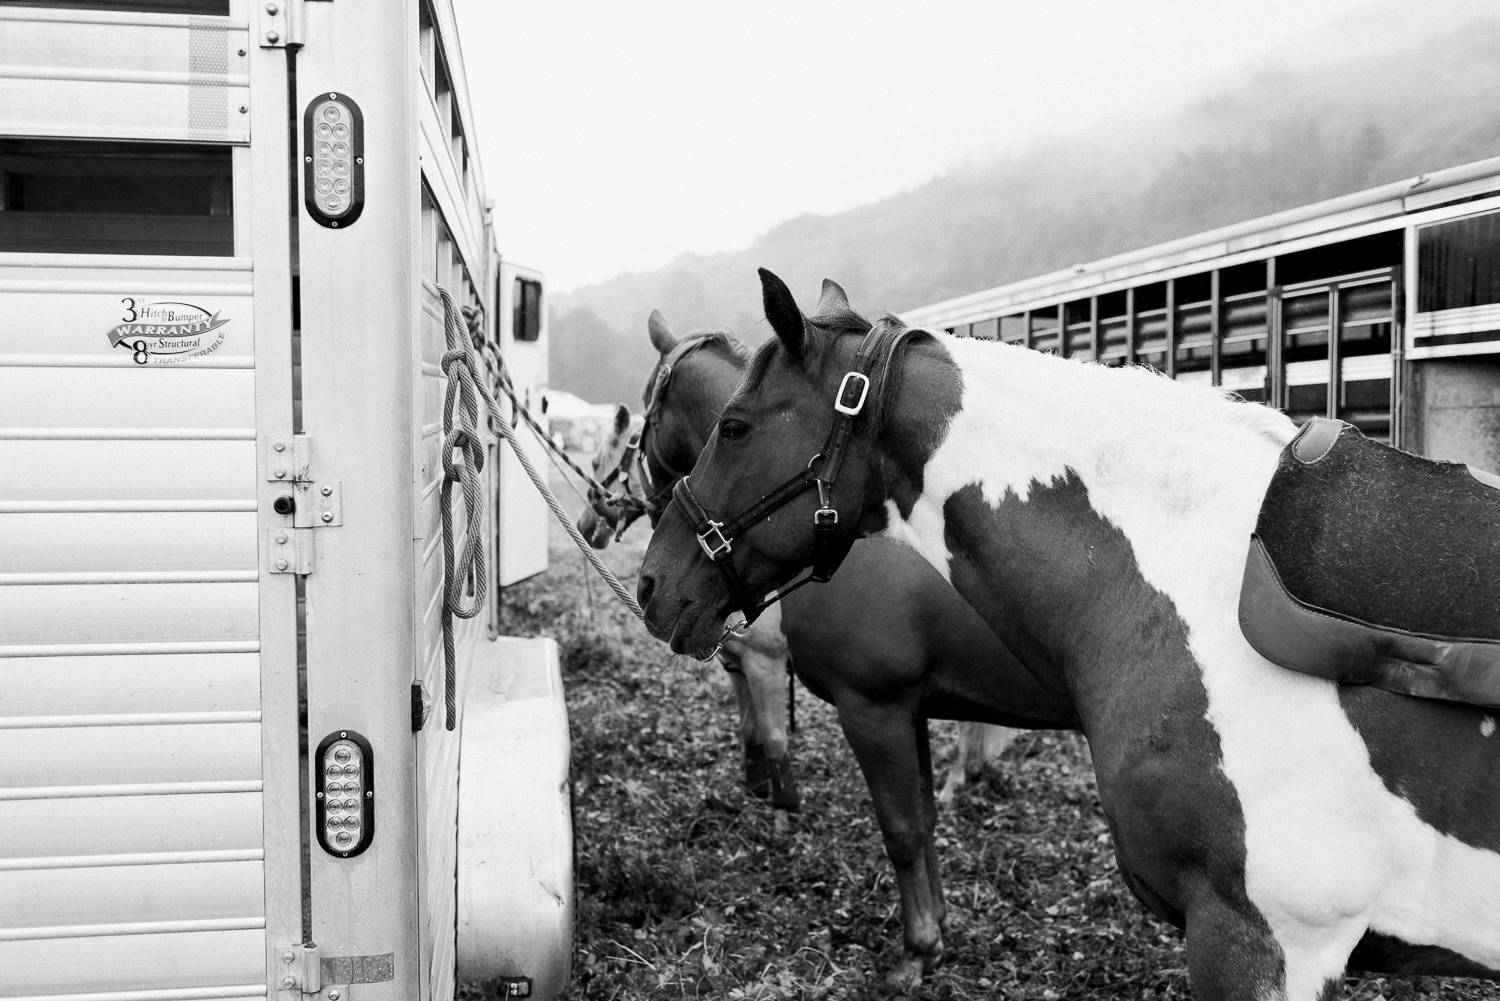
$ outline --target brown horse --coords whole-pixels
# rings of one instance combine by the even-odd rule
[[[1046,692],[979,618],[917,553],[895,541],[873,539],[854,544],[837,579],[790,593],[780,605],[780,625],[797,676],[812,693],[835,706],[842,727],[868,783],[887,851],[896,872],[905,934],[903,960],[889,975],[894,983],[909,988],[941,957],[946,914],[934,837],[936,818],[927,719],[954,719],[1028,729],[1077,727],[1077,717],[1067,696]],[[652,342],[662,357],[645,394],[648,414],[638,448],[646,489],[659,507],[672,485],[697,459],[719,412],[744,374],[745,354],[721,333],[696,346],[677,341],[658,312],[649,325]],[[816,321],[835,329],[868,329],[869,323],[851,311],[841,288],[828,281]],[[767,631],[775,605],[752,626],[752,633]]]
[[[730,676],[739,714],[739,727],[747,791],[778,809],[797,811],[801,805],[789,745],[788,687],[790,654],[782,629],[779,609],[761,617],[745,632],[726,637],[714,655]],[[588,504],[577,518],[577,527],[595,549],[603,549],[625,532],[644,507],[645,499],[636,458],[643,421],[619,404],[611,429],[605,434],[591,459],[595,480],[636,502],[628,505],[591,488]]]
[[[1176,383],[1145,369],[1082,364],[1019,348],[908,328],[888,319],[869,332],[805,318],[781,280],[761,272],[767,316],[777,336],[759,353],[653,537],[638,583],[650,630],[683,651],[714,642],[728,609],[786,583],[830,544],[877,532],[907,540],[963,595],[1048,689],[1072,698],[1091,746],[1099,790],[1125,883],[1154,913],[1186,929],[1187,966],[1195,994],[1204,999],[1313,1001],[1334,994],[1345,970],[1500,977],[1500,751],[1493,710],[1344,684],[1279,668],[1249,644],[1238,621],[1241,584],[1264,497],[1296,427],[1284,414],[1215,390]],[[1473,578],[1427,613],[1471,623],[1452,635],[1500,638],[1494,619],[1500,580],[1487,571],[1500,544],[1494,519],[1470,523]],[[1432,603],[1430,595],[1402,590],[1398,553],[1377,622]],[[1421,497],[1407,497],[1397,514],[1409,519],[1444,516]],[[993,705],[977,670],[958,680],[978,706]],[[1332,547],[1310,556],[1338,569],[1363,556]],[[770,512],[755,502],[768,495],[784,503]]]

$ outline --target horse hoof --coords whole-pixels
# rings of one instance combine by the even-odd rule
[[[791,766],[790,756],[779,759],[767,759],[770,773],[770,800],[774,808],[794,813],[800,811],[800,795]]]
[[[898,964],[885,978],[888,986],[904,993],[911,993],[920,985],[926,964],[921,959],[914,957],[907,957]]]
[[[771,765],[765,754],[763,745],[747,743],[744,747],[744,764],[745,784],[747,791],[757,798],[765,800],[772,797],[773,774]]]

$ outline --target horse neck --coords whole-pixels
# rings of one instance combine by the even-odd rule
[[[1248,540],[1280,451],[1296,430],[1291,421],[1267,408],[1231,402],[1215,391],[1176,384],[1143,369],[1113,369],[1070,362],[1012,347],[939,336],[939,351],[912,352],[899,402],[882,440],[889,480],[888,533],[914,544],[988,619],[1004,618],[1012,640],[1064,671],[1084,668],[1121,628],[1120,609],[1139,608],[1139,588],[1148,587],[1232,623]],[[948,416],[943,427],[934,427],[934,399]]]

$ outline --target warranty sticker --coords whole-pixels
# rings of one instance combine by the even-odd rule
[[[124,320],[107,332],[111,347],[129,350],[135,364],[177,365],[212,353],[224,344],[225,334],[223,329],[230,321],[199,306],[182,302],[160,302],[146,303],[136,298],[124,298]]]

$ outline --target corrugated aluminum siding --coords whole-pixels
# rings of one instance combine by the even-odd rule
[[[244,20],[225,17],[0,6],[0,120],[7,135],[197,141],[245,143],[249,138],[249,83],[247,50],[248,26]]]
[[[6,255],[0,273],[0,568],[0,997],[138,991],[141,997],[263,997],[265,977],[254,357],[249,259],[127,258]],[[107,332],[124,318],[125,300],[189,302],[227,319],[222,348],[179,365],[136,365],[129,349],[111,348]]]

